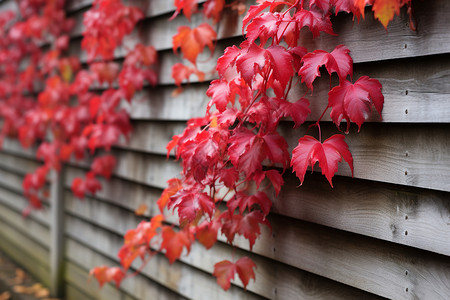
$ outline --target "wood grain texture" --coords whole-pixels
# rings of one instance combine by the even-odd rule
[[[362,297],[365,299],[377,299],[377,297],[349,287],[341,285],[329,280],[293,268],[283,264],[271,262],[263,258],[254,255],[250,257],[256,262],[258,267],[256,271],[257,280],[251,283],[247,288],[248,291],[252,291],[268,298],[287,299],[283,297],[290,295],[297,295],[291,299],[323,299],[331,297],[336,297],[336,299],[359,299]],[[194,244],[188,257],[183,257],[180,261],[211,274],[212,272],[212,266],[218,261],[224,259],[232,260],[248,254],[242,251],[233,251],[227,246],[222,244],[218,244],[207,252],[201,245]],[[112,227],[97,218],[96,220],[90,220],[97,224],[105,225],[105,229],[109,231],[116,232],[116,228]],[[86,244],[92,245],[94,242],[92,237],[84,236]],[[122,223],[133,218],[121,216]],[[115,238],[111,237],[104,241],[108,243]],[[111,247],[118,248],[121,244],[113,246],[108,244],[109,248]],[[240,286],[239,280],[235,283]]]
[[[119,291],[114,284],[106,284],[104,288],[109,290],[101,297],[108,300],[113,299],[118,295],[128,297],[127,299],[159,299],[163,300],[180,299],[187,299],[173,292],[163,286],[158,284],[144,276],[139,274],[129,279],[125,279],[122,283]],[[91,250],[86,250],[84,245],[68,238],[67,245],[71,247],[68,249],[73,249],[76,251],[69,251],[71,256],[78,263],[68,262],[70,275],[69,275],[73,282],[76,280],[80,290],[86,290],[81,279],[82,278],[87,278],[89,271],[85,271],[95,265],[111,265],[115,264],[115,261],[109,259]],[[91,296],[97,295],[95,299],[99,299],[98,283],[94,280],[90,280],[92,281],[87,290]],[[81,257],[80,255],[86,255],[86,257]],[[81,277],[80,280],[76,277]]]
[[[431,298],[445,295],[450,287],[445,283],[449,275],[448,263],[450,263],[448,256],[437,255],[403,246],[403,247],[373,239],[287,218],[287,217],[274,215],[271,219],[273,230],[272,234],[266,231],[262,238],[255,244],[254,250],[257,254],[357,287],[388,298],[409,299],[408,293],[403,294],[400,286],[405,284],[405,288],[413,284],[418,290],[425,289],[421,292],[414,292]],[[84,217],[104,227],[109,231],[118,231],[118,235],[122,234],[121,230],[136,223],[131,212],[126,212],[120,209],[106,208],[100,203],[92,204],[98,213],[93,217],[87,208],[81,208],[73,201],[69,206],[74,210],[76,204],[80,210],[77,214],[79,218]],[[215,255],[213,250],[200,254],[195,254],[202,249],[195,248],[186,259],[197,267],[207,270],[208,266],[203,265],[211,255],[215,257],[226,257],[231,254],[225,250],[217,251]],[[267,278],[271,273],[270,268],[275,269],[277,264],[270,263],[268,269],[263,268],[267,263],[267,259],[257,258],[258,270],[258,276],[262,276],[262,286],[274,286],[272,278]],[[236,244],[243,249],[248,249],[248,242],[241,240]],[[254,288],[259,292],[264,289],[258,285]],[[417,238],[412,227],[412,234],[412,239]],[[357,283],[354,278],[365,278]],[[406,271],[410,272],[409,277],[404,275]],[[109,243],[109,239],[105,239],[103,243]],[[352,224],[354,228],[360,224]],[[393,279],[393,283],[389,283],[389,279]],[[111,217],[108,221],[108,213]],[[110,245],[104,247],[110,249]],[[367,228],[372,224],[368,223]],[[268,279],[268,283],[263,282]]]
[[[357,134],[357,128],[353,127],[346,139],[354,160],[354,177],[369,180],[446,191],[450,191],[450,181],[441,179],[450,174],[450,132],[448,124],[437,125],[427,124],[418,124],[414,126],[406,124],[374,124],[370,123],[363,125],[361,132]],[[164,156],[152,155],[117,149],[118,165],[115,172],[117,176],[142,183],[164,188],[167,180],[177,175],[181,170],[177,163],[171,160],[167,161]],[[298,138],[306,134],[306,127],[295,130],[291,129],[292,123],[285,123],[280,126],[280,133],[286,138],[291,150],[298,144]],[[163,146],[170,140],[170,136],[165,136],[166,140],[151,141],[154,137],[143,135],[137,136],[138,142],[133,142],[134,148],[141,145],[151,145],[151,150],[163,155],[167,154]],[[321,125],[323,140],[338,132],[336,128],[332,123],[325,123]],[[351,177],[351,171],[347,164],[341,164],[337,174],[343,176]],[[308,134],[314,134],[315,130],[311,130]],[[87,163],[76,163],[80,165],[87,165]],[[146,151],[145,147],[139,151]],[[164,132],[159,135],[164,137]]]
[[[118,290],[111,284],[106,284],[100,289],[96,280],[89,275],[89,271],[72,262],[68,261],[66,265],[65,277],[65,281],[70,285],[73,291],[69,292],[66,297],[67,300],[72,299],[84,299],[107,300],[133,300],[135,299]],[[80,295],[84,296],[81,298],[74,298],[75,295],[79,297]]]
[[[0,234],[0,238],[2,239],[0,246],[1,251],[8,255],[8,257],[13,260],[23,268],[27,270],[33,277],[37,279],[46,286],[49,287],[49,276],[50,276],[48,267],[36,262],[36,260],[31,257],[28,252],[23,251],[22,245],[16,244],[15,243],[20,241],[20,239],[15,238],[11,240],[6,239],[3,235]]]
[[[375,238],[423,249],[450,256],[450,200],[447,193],[437,192],[429,190],[407,188],[396,185],[377,183],[339,177],[334,180],[334,189],[327,182],[321,175],[306,175],[306,180],[303,186],[296,188],[298,181],[293,175],[285,176],[286,184],[278,198],[274,199],[273,212],[294,218]]]
[[[0,186],[0,201],[1,205],[7,206],[17,211],[22,211],[29,205],[28,200],[23,197],[21,190],[17,191],[12,190],[8,187]],[[50,225],[49,224],[49,211],[48,206],[46,202],[43,203],[44,209],[37,211],[33,211],[29,218],[38,222],[46,226]]]
[[[49,284],[49,254],[47,249],[38,243],[30,239],[29,236],[24,234],[20,231],[6,223],[0,218],[0,240],[1,238],[0,248],[17,263],[27,269],[31,274],[37,278],[44,284],[48,286]]]
[[[42,246],[43,248],[48,249],[50,242],[50,232],[48,227],[30,218],[24,218],[19,210],[17,211],[9,207],[4,205],[0,205],[0,220],[8,225],[24,234],[27,238],[36,243]]]
[[[447,29],[446,17],[450,12],[450,4],[444,0],[427,3],[419,2],[414,5],[415,13],[420,29],[412,32],[409,27],[409,19],[404,8],[400,17],[396,16],[387,29],[388,33],[378,21],[374,19],[373,14],[368,8],[364,19],[357,25],[352,19],[351,15],[342,13],[332,19],[333,29],[338,36],[323,35],[313,40],[309,31],[302,31],[300,44],[310,49],[322,49],[330,51],[337,45],[344,44],[352,51],[352,55],[355,62],[375,61],[446,53],[450,52],[449,40],[450,34]],[[158,50],[166,50],[172,48],[172,37],[176,32],[176,28],[181,24],[188,24],[181,14],[173,22],[168,22],[168,16],[156,17],[144,22],[144,29],[141,33],[136,32],[129,37],[125,39],[125,46],[131,48],[140,40],[136,37],[140,35],[145,43],[154,44]],[[241,28],[238,22],[243,16],[237,16],[227,12],[219,24],[219,39],[241,36]],[[192,25],[196,25],[203,21],[201,16],[193,15],[192,20]],[[117,57],[121,57],[124,53],[123,49],[117,49]],[[166,4],[161,6],[161,11],[169,12]],[[255,4],[251,0],[246,4]],[[156,3],[155,8],[161,4]]]
[[[261,299],[261,298],[249,292],[245,292],[241,289],[233,286],[226,292],[221,289],[210,275],[177,261],[173,264],[169,266],[168,260],[161,255],[157,254],[149,261],[146,267],[142,270],[142,274],[148,277],[152,280],[187,298],[198,299]],[[122,243],[122,237],[118,235],[109,233],[103,229],[91,225],[78,219],[71,217],[65,218],[73,231],[74,226],[84,231],[83,235],[76,234],[75,232],[66,232],[71,239],[77,241],[79,245],[83,244],[68,257],[72,260],[80,260],[90,256],[94,251],[110,259],[116,259],[116,254]],[[75,249],[72,243],[71,249]],[[94,266],[100,264],[94,262]],[[89,248],[85,246],[89,244]]]
[[[439,255],[362,236],[348,233],[309,223],[274,215],[271,219],[273,229],[272,234],[265,232],[260,240],[255,244],[254,251],[259,254],[287,263],[293,266],[367,291],[391,299],[446,299],[450,291],[450,257]],[[245,248],[245,243],[239,245]]]

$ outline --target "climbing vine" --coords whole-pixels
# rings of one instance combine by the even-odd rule
[[[357,21],[364,16],[365,5],[371,4],[376,18],[386,27],[404,4],[412,16],[411,0],[259,0],[257,5],[250,6],[243,20],[242,29],[245,40],[238,46],[228,47],[217,62],[217,79],[212,81],[206,93],[210,98],[204,117],[190,119],[183,133],[173,137],[166,149],[182,162],[181,176],[170,179],[158,202],[161,213],[125,233],[123,246],[119,252],[121,267],[95,267],[91,272],[101,285],[109,281],[121,282],[134,261],[139,257],[144,265],[156,252],[163,252],[172,263],[190,249],[195,239],[209,249],[216,243],[221,234],[228,244],[234,244],[237,235],[248,240],[250,250],[261,233],[261,226],[271,227],[267,218],[272,206],[271,194],[278,195],[284,183],[283,174],[291,167],[303,185],[306,170],[318,162],[322,173],[331,184],[339,163],[344,159],[353,173],[353,159],[344,137],[353,122],[360,128],[374,111],[381,117],[384,100],[378,80],[365,76],[353,79],[353,62],[350,49],[340,44],[333,49],[308,49],[300,44],[300,38],[308,29],[314,38],[323,35],[335,35],[330,17],[340,12],[351,13]],[[157,51],[151,46],[140,44],[128,50],[122,65],[115,61],[114,53],[145,15],[138,7],[124,5],[120,0],[94,0],[91,9],[84,14],[82,48],[87,53],[85,58],[69,55],[69,35],[75,24],[65,13],[63,0],[18,0],[20,14],[9,11],[0,13],[0,30],[4,37],[0,42],[0,115],[3,121],[0,137],[17,137],[25,148],[38,143],[37,157],[45,163],[33,173],[27,174],[23,182],[24,194],[30,201],[30,208],[41,208],[47,174],[52,169],[60,170],[62,163],[71,159],[83,159],[87,153],[106,153],[96,157],[84,178],[76,178],[72,184],[73,194],[81,198],[88,192],[93,194],[101,188],[98,176],[110,177],[117,160],[110,152],[112,146],[117,145],[121,136],[128,137],[132,130],[128,113],[120,105],[121,101],[132,101],[136,91],[141,90],[145,83],[156,85]],[[194,28],[182,25],[173,37],[173,47],[189,64],[178,63],[173,66],[172,75],[178,88],[174,94],[181,93],[182,83],[195,74],[202,81],[206,74],[197,67],[197,57],[207,47],[213,52],[217,35],[213,26],[220,21],[225,7],[243,14],[245,6],[242,1],[208,0],[199,7],[198,0],[175,0],[176,10],[171,20],[181,13],[188,19],[200,10],[208,21]],[[301,136],[291,154],[285,139],[279,132],[280,121],[291,120],[294,128],[301,127],[311,113],[308,93],[314,93],[315,80],[327,71],[330,78],[328,101],[322,114],[307,130],[317,132],[318,138],[308,135]],[[233,262],[226,260],[215,263],[213,274],[222,288],[227,289],[237,273],[245,288],[254,276],[255,263],[247,256]],[[322,137],[321,120],[328,112],[339,133]],[[164,214],[167,208],[180,216],[177,226],[167,223]],[[308,91],[301,97],[297,96],[300,88]],[[411,29],[416,27],[411,17]]]

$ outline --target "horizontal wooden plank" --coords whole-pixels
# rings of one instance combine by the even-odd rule
[[[447,55],[394,61],[355,65],[354,76],[355,80],[361,76],[366,75],[379,80],[383,86],[385,101],[381,121],[377,113],[373,113],[367,122],[404,123],[450,123],[450,101],[448,95],[450,89],[448,77],[450,77],[450,61]],[[206,104],[210,101],[206,94],[209,83],[207,82],[188,85],[181,94],[175,97],[172,96],[174,86],[161,86],[154,88],[147,88],[142,92],[137,94],[131,103],[124,102],[124,107],[130,112],[132,119],[169,120],[186,120],[190,118],[203,116],[206,111]],[[289,97],[292,101],[303,97],[309,99],[310,103],[311,113],[307,120],[312,121],[317,120],[328,103],[329,79],[328,74],[323,74],[323,78],[316,79],[314,93],[307,92],[302,84],[293,88]],[[165,84],[174,84],[171,75],[171,66],[176,62],[176,58],[171,53],[167,52],[161,55],[162,67],[160,73],[160,83]],[[324,117],[323,121],[330,121],[329,111]]]
[[[364,124],[359,134],[354,126],[346,139],[353,156],[354,164],[354,177],[363,179],[445,191],[450,191],[450,181],[442,179],[450,175],[450,130],[447,124],[434,125],[430,124],[423,124],[416,126],[405,124],[390,125],[386,124]],[[280,130],[292,147],[297,145],[297,139],[306,132],[302,128],[296,137],[291,128],[285,127]],[[331,124],[322,124],[327,126],[322,126],[323,140],[336,133],[336,127]],[[337,175],[352,176],[347,164],[340,166]]]
[[[336,297],[335,299],[359,299],[362,297],[365,299],[377,299],[377,297],[349,287],[341,285],[331,281],[290,267],[286,265],[274,263],[255,256],[251,258],[257,263],[257,277],[256,282],[250,284],[247,289],[255,292],[269,298],[287,299],[286,296],[291,295],[298,295],[294,299],[312,299],[320,295],[325,298]],[[217,245],[207,252],[202,246],[195,244],[192,248],[189,256],[181,259],[181,261],[200,269],[210,273],[215,262],[224,259],[232,260],[245,254],[241,251],[237,251],[223,245]],[[120,239],[110,238],[104,241],[110,244],[104,249],[119,248],[121,244],[110,245],[112,239],[120,243]],[[95,242],[88,237],[83,236],[83,238],[87,238],[86,243],[91,245]],[[168,272],[172,271],[170,266]]]
[[[446,299],[450,291],[450,257],[382,241],[329,228],[276,215],[272,215],[270,219],[273,229],[271,233],[265,229],[261,238],[254,246],[254,252],[291,265],[296,267],[367,291],[391,299]],[[243,248],[247,247],[247,242],[238,240],[236,244]]]
[[[17,239],[11,240],[6,238],[0,233],[2,241],[0,244],[0,250],[13,260],[35,278],[48,287],[49,285],[49,278],[50,276],[48,267],[36,262],[28,253],[23,251],[23,245],[14,243],[18,241]]]
[[[414,126],[406,124],[377,124],[369,123],[363,125],[361,132],[357,134],[357,127],[353,126],[346,138],[354,160],[354,177],[356,178],[445,191],[450,191],[450,182],[442,179],[450,174],[450,132],[448,124],[423,124]],[[119,158],[115,174],[126,179],[164,188],[167,180],[178,175],[181,169],[178,164],[170,160],[166,161],[165,156],[147,155],[142,153],[126,151],[122,149],[115,151]],[[306,126],[293,131],[291,123],[283,123],[280,127],[280,132],[287,140],[291,150],[297,145],[298,139],[306,133]],[[325,123],[321,126],[324,140],[337,132],[336,127],[330,123]],[[146,144],[155,145],[152,141],[152,136],[142,134],[134,145],[144,145],[140,151],[146,151]],[[341,164],[337,174],[350,177],[351,171],[347,164]],[[165,155],[165,149],[160,149],[170,140],[170,136],[166,136],[167,140],[158,140],[160,147],[153,147],[152,151],[163,150],[160,154]],[[315,134],[315,128],[307,134]]]
[[[450,221],[450,213],[446,208],[449,204],[448,193],[436,192],[431,190],[413,189],[390,184],[376,183],[341,177],[334,178],[334,188],[331,188],[325,178],[318,174],[311,175],[307,174],[303,187],[297,187],[299,180],[292,175],[285,176],[286,182],[279,197],[273,196],[274,212],[286,216],[372,237],[431,251],[446,255],[450,255],[449,229],[447,225]],[[148,208],[147,215],[155,215],[159,213],[156,202],[162,192],[133,182],[113,178],[109,181],[102,181],[103,190],[98,193],[96,197],[132,211],[138,208],[140,204],[146,204]],[[89,208],[84,202],[69,200],[72,206],[86,215],[90,215],[90,211],[98,212],[98,208]],[[79,170],[72,168],[66,180],[66,187],[70,188],[73,178],[84,174]],[[177,216],[170,216],[169,219],[174,225],[177,221]],[[73,197],[69,192],[64,196],[68,199]],[[403,234],[408,230],[408,235]]]
[[[108,293],[117,295],[119,292],[127,297],[134,299],[186,299],[183,297],[175,293],[161,285],[153,281],[141,274],[137,274],[129,279],[125,279],[120,286],[120,292],[112,283],[104,286],[109,289]],[[85,273],[90,272],[83,269],[88,270],[94,267],[94,266],[105,265],[111,266],[116,264],[116,262],[90,249],[84,245],[72,239],[68,239],[66,244],[69,250],[68,255],[73,262],[68,261],[68,264],[72,266],[72,272],[77,273],[81,271]],[[92,283],[88,287],[89,294],[93,296],[99,294],[98,285],[95,279],[91,278]],[[80,285],[80,289],[85,290],[84,286]],[[70,278],[74,278],[76,274],[72,274]],[[83,277],[87,277],[87,274],[84,274]],[[105,297],[105,299],[111,299],[112,298]],[[76,266],[78,270],[73,269]],[[76,261],[76,265],[72,263]],[[84,282],[80,280],[80,283]]]
[[[77,287],[70,284],[65,283],[64,287],[65,295],[65,299],[68,300],[76,300],[80,299],[93,300],[97,300],[93,298],[84,293],[79,289]]]
[[[0,167],[5,170],[9,170],[18,174],[24,175],[29,172],[33,172],[37,168],[42,165],[40,162],[31,159],[15,156],[5,151],[0,151]]]
[[[89,271],[82,268],[70,261],[67,260],[65,270],[65,281],[70,285],[72,290],[66,295],[66,300],[73,299],[85,299],[86,295],[88,299],[103,300],[131,300],[136,299],[129,296],[117,289],[111,284],[105,284],[101,289],[96,280],[89,275]],[[72,298],[76,295],[83,295],[84,297],[80,298]]]
[[[23,211],[29,204],[28,200],[23,197],[20,190],[19,192],[11,190],[11,189],[0,186],[0,202],[1,204],[12,208],[17,211]],[[47,202],[43,203],[44,208],[41,210],[33,210],[31,214],[28,217],[48,227],[50,215],[48,207]]]
[[[224,292],[215,282],[214,278],[204,272],[197,270],[179,262],[170,265],[166,258],[161,255],[156,254],[142,271],[142,274],[148,277],[152,280],[187,298],[200,299],[262,299],[249,292],[245,292],[233,285],[228,292]],[[86,259],[83,257],[93,257],[89,253],[93,250],[110,259],[115,259],[118,248],[122,242],[122,237],[108,232],[97,227],[91,226],[89,224],[69,216],[65,219],[70,225],[68,235],[72,239],[81,242],[91,248],[83,247],[79,247],[73,252],[69,259],[76,260]],[[83,235],[76,234],[73,230],[74,226],[79,229],[83,228]],[[74,250],[74,245],[70,247]]]
[[[148,155],[137,152],[133,152],[116,149],[113,152],[117,159],[117,164],[113,174],[121,178],[134,181],[154,187],[159,188],[165,188],[167,180],[180,174],[181,169],[178,163],[171,160],[167,160],[163,157],[159,155]],[[71,165],[85,168],[89,168],[91,158],[87,160],[79,162],[71,161]]]
[[[14,173],[7,169],[2,169],[0,166],[0,184],[1,186],[9,189],[19,193],[22,193],[22,183],[24,176],[19,174]]]
[[[4,222],[23,233],[29,239],[37,243],[43,247],[48,250],[50,242],[50,233],[49,228],[34,220],[30,218],[25,218],[22,216],[20,211],[17,211],[7,206],[0,204],[0,219]]]
[[[48,266],[49,253],[47,249],[32,240],[26,235],[11,226],[0,219],[0,240],[1,238],[0,248],[11,258],[30,272],[34,276],[47,286],[49,285],[49,264]]]
[[[450,256],[450,226],[450,212],[448,208],[450,204],[449,194],[427,190],[407,188],[395,185],[376,183],[339,177],[334,180],[334,188],[331,188],[327,181],[319,175],[307,175],[305,184],[301,187],[295,188],[299,181],[293,176],[285,176],[286,183],[279,197],[274,200],[274,212],[283,215],[380,239],[431,251]]]
[[[420,2],[414,4],[415,13],[420,29],[412,32],[409,27],[409,18],[403,9],[400,17],[396,16],[393,21],[389,24],[387,32],[379,22],[375,20],[370,9],[366,10],[365,18],[358,24],[354,22],[351,15],[342,13],[333,18],[333,28],[337,36],[323,35],[313,40],[310,32],[303,31],[299,43],[309,49],[322,49],[330,51],[337,45],[344,44],[351,50],[355,62],[364,62],[430,55],[450,52],[449,40],[450,34],[446,29],[446,17],[450,12],[450,4],[444,0],[439,0],[429,4]],[[177,31],[178,26],[187,23],[182,15],[169,23],[166,15],[159,18],[154,18],[145,23],[145,32],[139,34],[145,42],[153,43],[159,50],[172,49],[172,37]],[[237,17],[231,13],[226,13],[220,22],[218,39],[241,36],[240,20],[245,16],[243,15]],[[125,47],[129,49],[139,41],[137,33],[125,39]],[[192,18],[192,26],[203,22],[202,16],[195,14]],[[117,50],[117,56],[121,57],[124,53],[123,48]],[[248,0],[247,4],[254,3]],[[81,59],[85,61],[85,56]]]
[[[38,147],[34,146],[28,148],[24,148],[17,139],[8,138],[4,138],[2,145],[2,151],[12,155],[29,159],[38,161],[36,157],[36,152],[37,148]]]

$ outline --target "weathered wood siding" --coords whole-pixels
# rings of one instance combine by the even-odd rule
[[[385,98],[382,120],[375,116],[357,133],[354,126],[347,139],[354,158],[354,179],[346,165],[341,165],[332,190],[325,178],[317,174],[307,174],[303,187],[297,188],[298,180],[292,174],[285,174],[286,185],[274,204],[271,220],[273,232],[265,231],[250,254],[247,241],[237,241],[237,249],[220,242],[209,251],[198,245],[194,246],[190,255],[170,265],[165,257],[156,255],[139,275],[124,282],[118,290],[110,284],[99,290],[95,281],[88,279],[89,268],[103,264],[118,265],[117,253],[124,233],[143,219],[134,215],[134,210],[143,202],[150,208],[147,217],[157,212],[156,202],[167,180],[180,172],[179,164],[165,158],[165,146],[174,134],[180,133],[189,118],[203,115],[208,100],[205,94],[209,82],[197,82],[195,77],[178,97],[172,98],[171,93],[176,88],[170,75],[172,65],[181,59],[172,53],[171,40],[178,26],[188,23],[182,16],[167,22],[173,11],[172,0],[150,0],[147,9],[146,18],[125,44],[130,47],[138,42],[153,44],[159,53],[159,85],[139,93],[131,105],[124,104],[131,114],[134,130],[130,143],[113,149],[118,156],[118,166],[111,180],[103,182],[103,190],[94,197],[87,197],[85,201],[76,200],[69,189],[73,178],[82,175],[90,162],[72,163],[66,167],[63,196],[65,204],[65,283],[66,299],[376,299],[384,297],[394,299],[450,299],[450,96],[450,34],[449,28],[450,2],[445,0],[415,1],[419,30],[411,32],[405,11],[390,24],[387,33],[368,11],[360,24],[354,24],[350,16],[340,14],[334,18],[337,37],[321,37],[311,42],[307,33],[304,38],[307,46],[331,50],[338,44],[348,45],[355,63],[355,79],[364,74],[380,80]],[[0,155],[0,247],[44,280],[48,277],[48,257],[49,233],[48,212],[36,212],[27,219],[20,218],[21,209],[26,205],[21,193],[21,183],[24,173],[38,164],[31,151],[20,150],[16,143],[7,141]],[[257,264],[257,278],[245,291],[237,280],[226,293],[216,285],[212,272],[214,263],[222,259],[229,259],[233,256],[249,255]],[[228,13],[218,25],[219,39],[214,55],[201,54],[201,68],[210,71],[225,47],[242,41],[239,22],[243,17]],[[77,19],[71,51],[85,61],[87,56],[79,48],[82,29],[82,15],[93,0],[74,1],[67,8]],[[317,120],[327,100],[326,89],[329,82],[325,79],[317,83],[314,95],[310,96],[312,113],[309,121]],[[289,121],[281,129],[292,149],[305,129],[293,130]],[[326,116],[323,130],[325,135],[335,132],[335,127]],[[192,25],[202,23],[201,17],[193,16]],[[123,58],[124,49],[116,51],[118,62]]]

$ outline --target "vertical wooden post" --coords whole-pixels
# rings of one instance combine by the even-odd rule
[[[62,297],[63,295],[64,256],[64,201],[63,197],[64,177],[65,168],[63,165],[59,173],[53,170],[51,174],[50,205],[51,214],[50,227],[51,234],[50,251],[50,290],[53,297]]]

